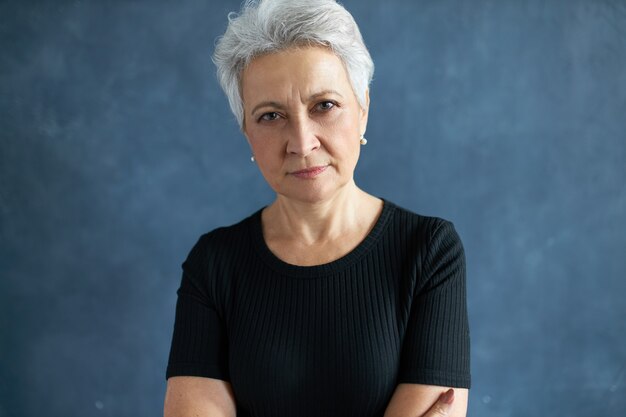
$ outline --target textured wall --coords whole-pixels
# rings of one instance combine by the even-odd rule
[[[453,219],[464,241],[467,252],[473,376],[469,416],[486,417],[565,415],[573,417],[623,415],[626,397],[626,2],[605,0],[497,1],[406,1],[345,0],[361,27],[376,64],[368,136],[356,178],[362,188],[420,213]],[[0,416],[155,416],[161,413],[165,382],[164,377],[181,263],[200,233],[236,221],[272,200],[272,194],[249,158],[249,152],[215,80],[210,54],[215,37],[224,31],[227,11],[238,9],[240,1],[94,1],[1,1],[0,11]]]

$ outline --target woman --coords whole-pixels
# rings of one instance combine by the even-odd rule
[[[167,372],[165,416],[433,416],[438,415],[465,416],[469,385],[469,333],[466,309],[463,247],[450,221],[418,215],[359,190],[353,178],[368,119],[369,88],[374,66],[351,15],[333,0],[270,0],[246,3],[238,16],[229,16],[229,27],[217,45],[214,58],[222,86],[252,151],[252,159],[276,194],[276,201],[237,224],[202,235],[185,260],[177,305],[175,326]]]

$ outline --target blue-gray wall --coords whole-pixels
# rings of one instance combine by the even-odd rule
[[[467,252],[473,379],[468,415],[477,417],[538,416],[623,416],[626,403],[626,0],[535,0],[413,1],[345,0],[360,25],[376,65],[368,137],[357,172],[357,183],[368,191],[421,213],[453,219],[464,241]],[[238,9],[240,1],[143,1],[1,1],[0,15],[0,416],[153,416],[161,414],[165,382],[164,377],[181,263],[199,235],[215,227],[235,222],[272,199],[218,87],[210,57],[214,40],[225,28],[227,11]]]

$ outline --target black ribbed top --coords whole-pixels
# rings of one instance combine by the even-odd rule
[[[236,399],[238,416],[274,417],[291,416],[353,416],[357,417],[382,416],[397,384],[413,383],[470,388],[469,332],[466,302],[465,262],[463,247],[452,223],[439,218],[420,216],[384,200],[382,213],[367,237],[347,255],[327,264],[304,267],[285,263],[271,252],[263,239],[260,210],[236,225],[217,229],[201,236],[182,265],[183,273],[177,301],[175,325],[166,377],[186,375],[216,378],[231,382]]]

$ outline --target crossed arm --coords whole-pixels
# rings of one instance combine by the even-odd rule
[[[396,388],[385,413],[385,417],[429,417],[433,416],[466,417],[468,398],[468,389],[454,388],[454,396],[452,404],[446,404],[445,398],[441,398],[442,394],[446,393],[449,387],[415,384],[399,384]]]
[[[218,379],[182,376],[168,378],[164,407],[164,417],[236,417],[236,411],[234,395],[230,383]],[[448,389],[444,387],[415,384],[399,384],[394,393],[385,413],[385,417],[465,417],[467,409],[468,390],[455,388],[453,402],[449,404],[450,399],[443,395]]]

